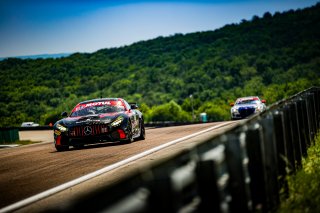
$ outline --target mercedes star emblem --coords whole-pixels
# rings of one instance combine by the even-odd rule
[[[92,132],[92,128],[90,126],[86,126],[84,129],[84,134],[86,135],[90,135]]]

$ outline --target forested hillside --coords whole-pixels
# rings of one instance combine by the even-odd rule
[[[238,96],[259,95],[271,103],[314,85],[320,85],[320,3],[312,7],[301,10],[271,14],[267,12],[261,17],[255,16],[250,20],[244,20],[237,24],[231,24],[214,31],[200,32],[188,34],[178,34],[168,37],[159,37],[153,40],[143,41],[124,47],[101,50],[91,54],[76,53],[68,57],[56,59],[22,59],[12,58],[0,61],[0,126],[8,126],[19,125],[24,121],[33,121],[47,124],[56,120],[62,111],[70,111],[77,102],[88,99],[101,97],[121,97],[139,103],[147,121],[170,120],[188,121],[192,120],[192,104],[196,114],[207,112],[209,120],[226,120],[230,118],[229,111],[229,102],[234,101]]]

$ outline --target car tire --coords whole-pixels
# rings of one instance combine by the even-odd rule
[[[135,140],[133,140],[132,127],[131,121],[128,122],[127,139],[123,141],[125,142],[123,143],[131,143]]]
[[[145,130],[144,123],[143,119],[140,119],[140,134],[138,138],[138,140],[145,140]]]

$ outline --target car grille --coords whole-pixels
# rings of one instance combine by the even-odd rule
[[[99,124],[95,125],[79,126],[77,126],[69,128],[69,136],[74,137],[79,137],[92,136],[104,134],[108,132],[108,125],[106,124]]]
[[[241,116],[242,117],[246,117],[254,113],[255,112],[255,108],[249,107],[240,107],[238,110],[238,111]]]

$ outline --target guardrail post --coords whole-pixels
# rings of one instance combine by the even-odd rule
[[[244,140],[240,141],[239,135],[236,133],[232,133],[222,137],[222,142],[225,142],[226,148],[226,156],[228,168],[230,179],[229,186],[232,199],[230,208],[231,212],[248,212],[252,210],[252,203],[250,195],[250,190],[249,186],[250,182],[250,177],[246,175],[248,175],[248,171],[247,164],[248,160],[245,148]]]
[[[259,121],[262,127],[262,145],[264,160],[264,164],[263,166],[265,171],[266,179],[267,207],[268,211],[273,210],[277,207],[280,202],[279,190],[278,179],[278,167],[277,148],[275,143],[274,124],[273,118],[271,114],[269,114],[263,119]]]
[[[282,190],[285,196],[288,196],[289,192],[288,189],[288,185],[286,179],[287,172],[286,171],[287,162],[286,157],[286,153],[285,148],[286,150],[285,144],[286,144],[285,140],[286,140],[285,136],[285,132],[283,111],[277,110],[274,113],[273,117],[274,122],[274,126],[275,142],[277,147],[278,163],[278,179],[279,189],[283,189]]]
[[[194,198],[199,198],[198,193],[198,188],[196,178],[196,160],[191,158],[190,153],[184,153],[176,158],[176,161],[172,161],[164,164],[157,168],[153,169],[153,174],[154,178],[150,185],[151,192],[150,199],[151,212],[164,212],[173,213],[181,211],[181,209],[190,207],[198,208],[199,202]]]
[[[313,94],[309,92],[309,93],[306,94],[307,98],[307,103],[308,101],[307,107],[309,124],[311,132],[310,130],[311,145],[312,144],[314,143],[314,138],[317,130],[316,127],[315,116],[316,118],[315,111],[314,98],[314,94]]]
[[[300,98],[296,103],[297,103],[297,109],[298,117],[297,117],[299,122],[300,138],[301,152],[304,157],[307,156],[308,139],[308,134],[307,136],[308,129],[308,125],[306,107],[306,102],[304,99]]]
[[[151,193],[150,198],[150,202],[151,212],[174,212],[174,208],[173,203],[175,199],[172,191],[171,186],[170,180],[167,175],[163,175],[166,174],[166,171],[163,171],[164,174],[159,174],[156,172],[152,175],[155,175],[155,178],[150,184]]]
[[[316,112],[317,110],[318,115],[317,119],[318,125],[319,130],[320,128],[320,88],[316,88],[315,91],[316,96],[314,97],[316,97],[317,107]]]
[[[307,145],[308,147],[312,145],[312,131],[313,133],[312,127],[311,116],[312,118],[310,111],[310,97],[306,94],[305,93],[302,97],[306,104],[302,105],[303,109],[305,112],[305,121],[306,131]]]
[[[126,178],[121,181],[121,184],[116,184],[109,186],[103,186],[97,190],[83,194],[75,200],[68,203],[64,203],[59,206],[55,206],[40,212],[67,212],[71,213],[84,212],[102,212],[106,213],[119,212],[137,212],[141,213],[145,212],[149,212],[149,203],[148,201],[150,193],[146,186],[145,181],[140,175],[141,174],[137,174]]]
[[[283,110],[285,137],[285,157],[287,161],[287,169],[291,170],[290,171],[289,174],[292,172],[296,173],[295,158],[293,148],[292,138],[291,129],[291,122],[290,109],[288,105],[287,105],[285,106],[284,106]]]
[[[255,122],[246,132],[246,138],[247,150],[249,161],[248,168],[250,176],[250,188],[252,201],[253,211],[260,211],[264,212],[266,208],[267,199],[266,186],[266,178],[264,168],[264,162],[262,145],[261,140],[262,142],[261,130],[262,132],[261,125]]]
[[[312,107],[314,118],[313,116],[314,128],[314,135],[313,140],[318,130],[317,114],[316,105],[316,100],[315,93],[311,92],[310,95],[311,93],[311,106],[312,104],[311,109]]]
[[[295,165],[297,169],[301,168],[302,164],[302,156],[300,144],[301,144],[300,135],[299,121],[298,120],[297,107],[295,102],[293,102],[289,105],[290,111],[291,128],[291,132],[292,138],[293,148],[295,160]]]
[[[210,212],[225,213],[230,211],[229,204],[230,206],[230,193],[228,189],[228,185],[229,175],[227,170],[227,166],[225,156],[225,146],[221,144],[216,147],[206,151],[206,152],[200,154],[199,161],[197,165],[197,178],[201,200],[199,208],[199,212]]]
[[[320,104],[319,101],[319,89],[316,89],[316,88],[310,92],[313,94],[314,100],[314,104],[315,116],[315,120],[316,128],[318,131],[319,127],[319,115],[320,117],[319,112],[320,112],[319,107],[320,107],[319,104]]]

